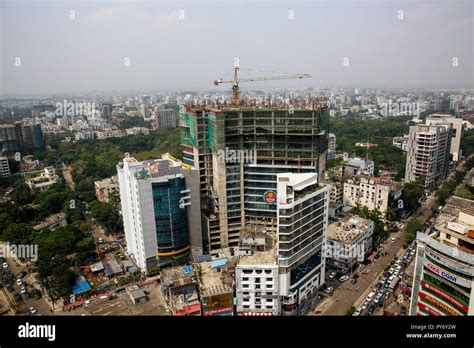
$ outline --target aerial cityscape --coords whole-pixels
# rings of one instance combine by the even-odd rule
[[[0,319],[43,317],[146,317],[209,316],[296,316],[318,321],[328,316],[339,316],[356,323],[362,317],[411,319],[418,325],[427,317],[474,316],[474,6],[472,1],[390,1],[292,2],[288,1],[222,2],[45,1],[31,2],[1,0],[0,130]],[[47,337],[54,342],[54,330],[41,336],[30,320],[13,332],[17,338]],[[444,343],[457,342],[455,332],[439,325],[423,339],[442,339]],[[420,328],[401,328],[405,339]]]

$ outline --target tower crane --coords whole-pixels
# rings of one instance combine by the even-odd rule
[[[217,86],[224,83],[228,84],[232,84],[232,107],[240,107],[240,94],[239,83],[243,82],[266,81],[273,80],[296,79],[310,78],[311,76],[308,74],[295,74],[275,76],[263,77],[258,77],[244,78],[240,79],[238,76],[239,66],[234,66],[234,76],[233,80],[226,80],[220,79],[214,81],[214,85]]]

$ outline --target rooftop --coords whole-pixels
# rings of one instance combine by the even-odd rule
[[[239,249],[239,259],[238,264],[245,265],[272,264],[276,264],[277,257],[276,250],[276,233],[272,231],[268,231],[266,226],[255,224],[246,224],[241,233],[241,241]]]
[[[335,241],[341,242],[345,244],[351,244],[359,235],[364,233],[369,225],[373,224],[372,220],[365,219],[358,216],[348,216],[343,221],[334,223],[329,225],[328,230],[328,239]]]
[[[215,294],[228,293],[233,291],[235,263],[234,257],[222,257],[223,255],[213,257],[211,261],[207,261],[196,263],[195,266],[202,296],[206,296]]]

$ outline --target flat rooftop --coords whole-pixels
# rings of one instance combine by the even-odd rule
[[[371,220],[365,219],[358,216],[349,216],[342,221],[330,224],[328,228],[328,239],[346,244],[350,244],[361,234],[365,233],[366,229],[372,222]]]
[[[211,261],[201,262],[196,264],[196,270],[201,291],[201,295],[207,296],[217,294],[233,292],[235,266],[235,262],[226,257],[216,257]],[[203,275],[199,279],[199,274]]]
[[[242,265],[269,264],[276,264],[277,259],[276,248],[276,233],[267,229],[269,227],[255,224],[246,224],[241,233],[241,241],[239,249],[239,259],[238,264]],[[244,252],[249,254],[242,255]]]

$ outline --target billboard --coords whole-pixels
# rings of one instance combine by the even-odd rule
[[[436,287],[425,281],[421,281],[421,285],[428,290],[442,297],[467,313],[469,308],[457,300],[453,297],[443,291],[442,291]]]
[[[233,302],[233,293],[224,293],[222,294],[218,294],[206,296],[202,298],[203,316],[215,315],[233,315],[233,309],[234,311]]]

